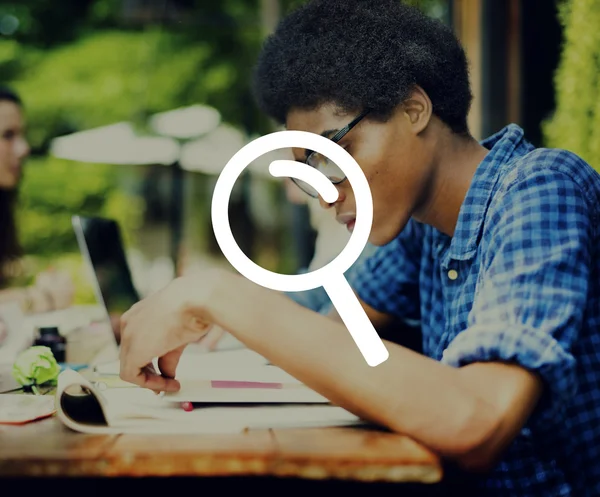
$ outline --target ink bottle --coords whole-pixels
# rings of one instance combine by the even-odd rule
[[[42,346],[46,346],[50,348],[55,358],[58,363],[64,363],[66,360],[66,338],[60,335],[58,327],[43,327],[38,329],[38,336],[35,341],[35,345]]]

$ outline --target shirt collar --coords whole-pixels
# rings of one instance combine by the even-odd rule
[[[483,222],[498,180],[503,170],[503,166],[533,149],[532,145],[525,140],[522,128],[515,124],[510,124],[500,131],[480,142],[489,152],[477,168],[466,196],[460,210],[454,234],[450,242],[450,246],[444,258],[444,264],[448,265],[449,259],[460,260],[468,260],[474,256],[480,239]]]

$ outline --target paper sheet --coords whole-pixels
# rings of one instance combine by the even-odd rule
[[[51,416],[55,411],[54,396],[23,394],[2,394],[0,397],[0,424],[22,424],[46,417]]]

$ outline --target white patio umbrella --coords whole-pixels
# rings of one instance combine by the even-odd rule
[[[174,163],[179,155],[179,145],[174,139],[165,137],[144,137],[135,135],[132,124],[125,122],[97,128],[55,138],[51,143],[50,151],[55,157],[82,162],[101,163],[123,165],[141,165],[150,164],[169,165]]]
[[[221,116],[218,110],[208,106],[202,105],[193,105],[155,114],[151,117],[149,123],[152,129],[160,135],[175,138],[181,140],[188,140],[197,138],[205,135],[213,131],[221,123]]]
[[[188,140],[200,137],[213,131],[221,122],[221,116],[217,109],[202,105],[193,105],[155,114],[150,118],[149,124],[153,131],[161,136],[141,136],[136,133],[132,124],[128,122],[121,122],[110,125],[83,131],[55,138],[51,143],[50,152],[56,157],[83,162],[122,165],[163,165],[171,167],[172,175],[171,206],[172,258],[175,263],[182,234],[183,214],[183,172],[180,162],[183,147]]]
[[[199,172],[210,175],[219,175],[227,163],[246,143],[245,134],[233,126],[226,124],[222,124],[201,138],[186,143],[182,148],[180,162],[183,169],[188,171]]]
[[[219,175],[230,159],[242,148],[251,141],[242,131],[228,124],[220,124],[215,130],[201,138],[189,142],[183,146],[180,161],[182,168],[188,171],[200,172],[209,175]],[[258,176],[270,179],[274,179],[269,171],[269,165],[276,160],[293,160],[293,155],[290,148],[285,148],[266,153],[247,166],[248,171]]]

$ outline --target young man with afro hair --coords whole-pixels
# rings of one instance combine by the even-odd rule
[[[480,496],[600,495],[600,259],[599,247],[600,177],[584,160],[565,150],[535,148],[513,123],[480,143],[471,136],[466,122],[472,99],[465,53],[449,27],[396,0],[312,0],[286,16],[266,42],[256,67],[254,90],[261,108],[289,130],[302,130],[332,138],[358,162],[371,187],[374,214],[370,241],[378,248],[351,280],[354,290],[376,330],[393,318],[420,319],[423,336],[423,355],[387,341],[388,359],[376,367],[368,366],[338,316],[322,316],[234,274],[215,270],[200,276],[179,279],[133,308],[124,318],[121,376],[127,380],[155,390],[178,390],[175,369],[183,347],[217,325],[330,400],[365,419],[407,435],[472,473]],[[340,196],[332,205],[320,200],[324,209],[334,209],[338,220],[353,230],[357,206],[350,183],[333,161],[308,150],[293,149],[296,160],[320,169],[334,184]],[[159,357],[160,373],[146,367],[154,357]],[[297,183],[307,194],[316,195],[306,184]]]

